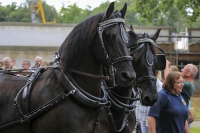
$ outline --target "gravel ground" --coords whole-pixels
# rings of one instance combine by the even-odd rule
[[[200,127],[200,121],[196,121],[192,122],[190,126],[193,127]]]

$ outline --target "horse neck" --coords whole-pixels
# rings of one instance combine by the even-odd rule
[[[87,73],[97,75],[102,75],[102,64],[96,62],[91,52],[86,50],[82,56],[80,56],[79,60],[77,62],[76,66],[73,68],[72,69]],[[76,73],[71,73],[72,77],[81,88],[85,90],[89,93],[95,96],[100,96],[101,79],[91,77]]]

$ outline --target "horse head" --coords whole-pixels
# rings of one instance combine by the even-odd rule
[[[99,62],[103,62],[103,64],[108,70],[109,76],[110,74],[113,78],[113,84],[115,85],[117,84],[121,86],[126,86],[130,85],[135,77],[135,73],[132,67],[132,57],[131,57],[127,48],[126,45],[128,42],[128,37],[124,24],[124,17],[126,12],[127,6],[125,3],[124,7],[119,11],[112,12],[114,11],[114,3],[115,2],[111,3],[103,17],[99,25],[98,30],[98,34],[95,35],[94,40],[92,44],[93,46],[93,50],[92,50],[94,55]]]
[[[152,105],[157,101],[158,97],[156,86],[156,82],[157,78],[155,76],[155,72],[156,68],[157,58],[155,54],[154,47],[156,47],[161,50],[162,54],[163,53],[165,52],[157,45],[156,46],[155,42],[159,36],[160,30],[159,28],[156,33],[151,37],[146,33],[142,34],[135,34],[135,32],[131,29],[128,34],[129,34],[129,38],[130,40],[128,44],[127,45],[128,48],[130,48],[130,53],[133,57],[133,67],[136,73],[136,86],[134,87],[139,94],[140,92],[140,99],[142,104],[146,106],[150,106]]]

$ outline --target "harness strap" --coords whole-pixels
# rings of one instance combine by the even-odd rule
[[[21,120],[18,120],[4,125],[2,126],[0,126],[0,131],[10,128],[16,126],[21,125]]]
[[[100,75],[96,75],[84,72],[82,72],[77,70],[71,69],[67,69],[68,71],[76,73],[87,76],[94,78],[98,78],[104,80],[113,80],[113,77]]]
[[[136,97],[138,95],[134,95],[134,93],[132,89],[132,93],[131,97],[127,97],[121,96],[112,91],[111,89],[116,89],[112,87],[107,87],[107,85],[105,81],[102,82],[102,83],[107,93],[108,100],[110,101],[112,105],[111,108],[114,110],[120,111],[121,112],[125,110],[125,109],[131,111],[132,111],[135,106],[136,101],[135,103],[135,101],[140,100],[140,98]],[[129,102],[127,101],[127,103],[122,102],[117,98],[125,99],[125,100],[129,100]]]
[[[28,114],[30,111],[30,96],[32,89],[34,85],[34,84],[43,71],[44,70],[46,69],[44,68],[40,68],[36,69],[34,73],[31,75],[27,83],[28,83],[25,88],[22,95],[22,107],[24,114]],[[25,124],[25,125],[27,129],[28,132],[31,133],[32,133],[32,130],[30,124],[31,121],[30,121]]]
[[[100,117],[102,111],[102,107],[103,106],[99,107],[97,118],[95,122],[95,124],[94,133],[98,133],[98,129]]]
[[[121,61],[132,61],[133,59],[133,57],[129,56],[124,56],[117,58],[113,60],[113,64],[114,64]]]
[[[109,95],[111,93],[117,97],[120,98],[132,101],[136,101],[140,99],[136,98],[134,98],[124,97],[117,94],[111,90],[110,89],[106,89],[107,93],[109,91],[110,92]]]
[[[63,93],[58,96],[47,103],[41,107],[37,109],[34,111],[33,111],[27,115],[26,116],[24,119],[21,119],[21,123],[25,123],[29,122],[34,119],[42,115],[50,110],[57,105],[63,101],[70,95],[74,95],[76,91],[74,90],[66,94],[67,93]]]
[[[27,83],[28,83],[23,92],[22,97],[22,104],[23,110],[25,114],[29,113],[29,106],[30,102],[29,101],[31,92],[34,84],[38,78],[45,69],[46,68],[40,68],[36,69],[34,73],[29,77],[31,78],[29,78]]]
[[[155,76],[147,75],[149,76],[144,76],[138,79],[137,78],[137,83],[135,84],[137,84],[142,81],[150,79],[154,80],[158,80],[157,79]]]
[[[109,121],[114,128],[114,130],[117,132],[121,132],[127,125],[128,127],[128,115],[130,114],[125,113],[125,115],[123,119],[122,125],[121,125],[120,129],[117,129],[114,122],[112,114],[110,108],[110,106],[106,106],[105,104],[105,108],[108,114],[108,117]]]
[[[0,127],[0,131],[1,131],[8,128],[20,125],[21,124],[25,124],[31,121],[47,112],[60,103],[64,100],[70,95],[72,95],[77,91],[73,90],[66,94],[67,93],[63,93],[58,96],[52,100],[41,107],[24,116],[25,117],[21,119],[5,125],[1,126]]]
[[[0,70],[0,73],[9,74],[14,74],[12,75],[17,74],[32,74],[34,72],[22,72],[18,71],[20,72],[15,71],[11,71],[3,70],[4,71]]]

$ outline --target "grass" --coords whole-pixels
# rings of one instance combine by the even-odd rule
[[[200,104],[199,100],[200,102],[200,97],[192,97],[191,100],[191,111],[196,121],[199,120],[200,120]]]
[[[200,133],[200,127],[191,127],[190,129],[190,133]]]
[[[195,121],[200,121],[200,97],[192,97],[191,100],[191,110],[193,115],[195,119]],[[200,127],[190,127],[190,133],[200,133]]]

